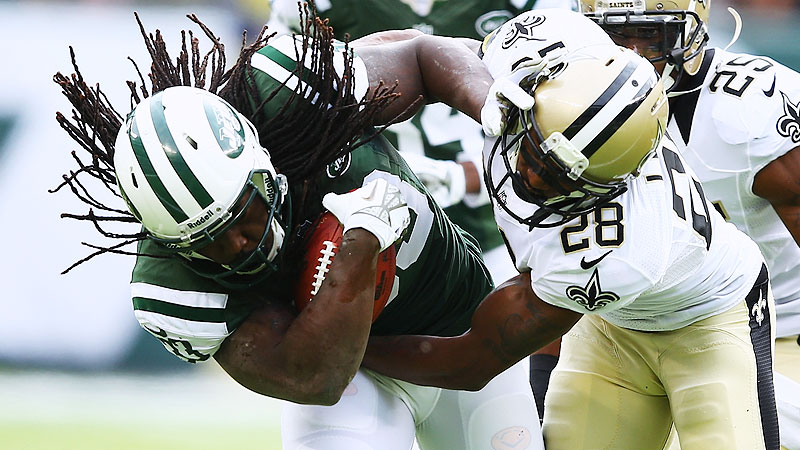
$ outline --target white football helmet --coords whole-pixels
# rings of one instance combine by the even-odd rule
[[[288,186],[284,176],[276,173],[268,153],[260,144],[254,126],[220,97],[198,88],[180,86],[168,88],[142,101],[129,114],[117,137],[114,158],[118,187],[132,214],[141,222],[150,238],[165,249],[183,256],[180,260],[201,257],[194,251],[212,242],[234,224],[253,201],[265,201],[270,212],[270,218],[257,249],[244,260],[202,275],[221,280],[235,274],[251,275],[257,273],[268,274],[263,269],[274,261],[282,246],[288,223]]]
[[[561,225],[606,203],[626,191],[628,179],[637,175],[642,166],[660,144],[668,117],[668,104],[663,84],[651,63],[631,50],[613,44],[584,47],[567,55],[557,69],[541,73],[534,81],[531,91],[535,100],[534,107],[528,111],[512,110],[507,128],[491,149],[487,162],[487,187],[495,202],[516,220],[531,227],[552,227]],[[558,194],[547,198],[542,197],[529,187],[518,170],[519,156]],[[523,205],[518,210],[507,200],[510,189],[525,203],[538,206],[534,208]]]
[[[620,45],[630,46],[630,40],[649,43],[645,45],[639,44],[636,50],[652,62],[667,61],[663,74],[668,92],[672,91],[684,72],[690,75],[696,74],[702,63],[704,49],[709,39],[707,26],[710,10],[710,0],[636,0],[630,1],[580,0],[581,11],[594,20]]]

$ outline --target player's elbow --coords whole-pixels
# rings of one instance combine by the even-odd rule
[[[348,380],[319,379],[312,382],[307,382],[302,385],[297,387],[291,401],[296,403],[329,406],[335,405],[341,398],[350,381]]]

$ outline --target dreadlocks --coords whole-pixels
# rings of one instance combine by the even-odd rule
[[[199,40],[190,32],[181,31],[181,51],[175,60],[170,56],[160,30],[147,34],[138,14],[135,16],[151,59],[149,78],[150,90],[136,62],[129,58],[141,82],[128,81],[131,109],[143,99],[172,86],[192,86],[219,95],[257,126],[262,146],[268,149],[275,168],[292,182],[306,184],[328,164],[374,137],[380,130],[368,135],[363,134],[373,116],[385,108],[397,95],[392,87],[381,86],[363,101],[356,99],[353,71],[353,55],[346,42],[344,71],[340,77],[334,69],[333,29],[317,17],[312,0],[299,6],[303,20],[302,44],[297,51],[294,76],[312,81],[304,85],[300,83],[274,114],[267,114],[266,106],[284,86],[285,82],[267,95],[262,95],[255,86],[251,57],[272,38],[264,26],[252,45],[246,45],[246,34],[242,40],[242,48],[234,66],[227,71],[223,45],[213,32],[194,15],[186,16],[200,27],[212,44],[211,50],[201,56]],[[107,252],[134,255],[142,254],[120,250],[123,246],[145,239],[147,232],[114,233],[101,226],[103,222],[134,223],[139,222],[128,210],[107,206],[88,189],[86,176],[93,178],[115,197],[122,199],[116,184],[113,159],[116,138],[124,119],[110,103],[98,84],[92,87],[84,80],[76,61],[74,50],[69,47],[74,73],[67,77],[58,72],[53,78],[73,107],[70,119],[58,111],[55,120],[88,154],[88,161],[73,151],[72,155],[79,168],[63,175],[63,182],[49,192],[55,192],[66,186],[90,208],[86,214],[62,213],[61,217],[90,221],[104,237],[123,240],[117,244],[106,247],[83,243],[96,251],[67,268],[64,273],[96,256]],[[308,60],[312,63],[307,69],[303,62]],[[303,199],[294,208],[302,208]],[[97,216],[95,209],[105,212]]]
[[[262,97],[255,84],[251,62],[252,55],[267,43],[262,33],[252,45],[243,49],[236,64],[229,73],[230,79],[219,95],[252,121],[257,127],[262,145],[269,150],[276,169],[287,176],[289,180],[306,180],[329,163],[364,143],[374,135],[357,141],[374,115],[395,98],[394,89],[381,85],[371,97],[361,102],[356,99],[353,69],[353,55],[346,44],[344,73],[339,77],[334,69],[333,29],[317,17],[307,4],[301,7],[300,12],[303,24],[302,44],[295,59],[300,62],[294,74],[299,78],[309,80],[305,87],[298,86],[285,104],[271,118],[264,108],[281,89],[276,89],[269,95]],[[306,69],[302,62],[308,59],[312,62],[310,69]],[[314,103],[307,100],[313,96],[317,97]]]

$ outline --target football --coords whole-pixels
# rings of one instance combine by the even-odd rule
[[[305,244],[305,255],[294,289],[295,305],[300,312],[310,303],[325,281],[325,277],[338,251],[342,238],[343,226],[331,212],[325,212],[313,225]],[[385,306],[391,293],[395,275],[396,265],[396,251],[393,245],[379,254],[377,264],[373,314],[372,321],[375,321]]]

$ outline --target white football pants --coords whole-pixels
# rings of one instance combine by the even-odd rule
[[[282,437],[283,449],[291,450],[411,450],[416,437],[420,450],[511,450],[544,450],[535,403],[528,382],[528,361],[525,359],[496,377],[483,389],[476,392],[458,391],[414,385],[361,369],[336,405],[328,406],[285,404],[282,411]]]

